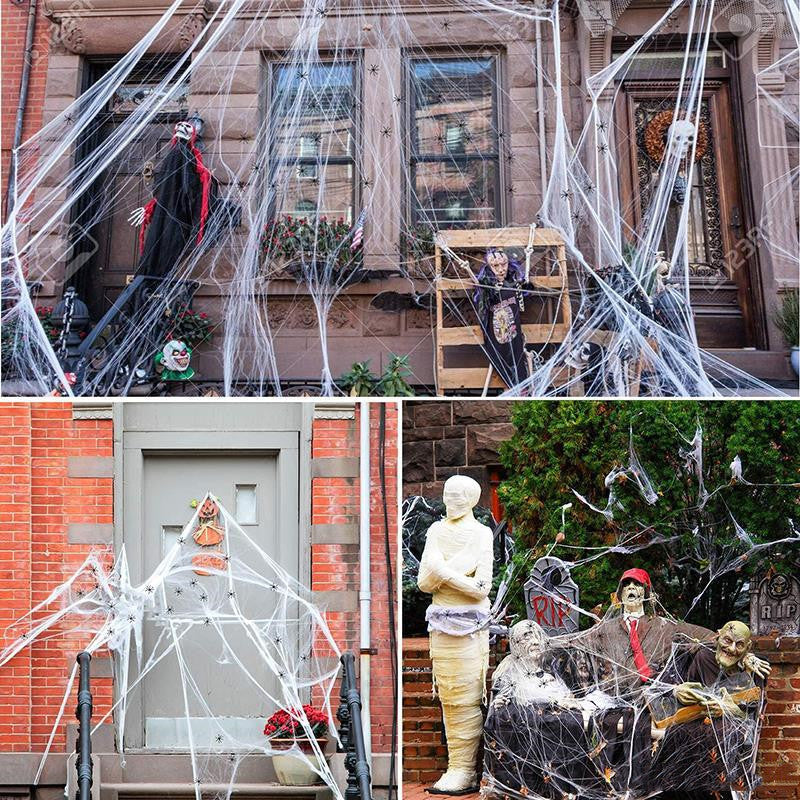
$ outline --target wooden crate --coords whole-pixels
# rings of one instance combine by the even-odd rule
[[[445,367],[445,348],[467,345],[484,345],[484,337],[479,325],[444,327],[444,300],[471,292],[474,288],[474,283],[462,268],[459,277],[451,278],[443,276],[443,254],[437,241],[435,247],[436,333],[436,352],[437,394],[443,395],[446,390],[505,388],[505,384],[491,367]],[[548,275],[531,276],[530,282],[534,288],[554,290],[555,315],[551,323],[522,324],[524,336],[527,344],[562,343],[567,338],[571,325],[571,316],[565,246],[562,236],[554,229],[536,228],[533,245],[534,252],[554,250],[555,271]],[[459,256],[465,251],[484,251],[490,247],[525,248],[528,244],[530,231],[529,227],[509,227],[500,229],[448,230],[439,232],[442,241]],[[554,378],[555,385],[562,385],[572,378],[569,368],[565,367]],[[560,310],[561,322],[556,322]]]

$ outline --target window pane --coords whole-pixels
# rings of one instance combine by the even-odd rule
[[[303,217],[309,217],[315,214],[328,216],[333,219],[343,218],[348,224],[353,222],[353,185],[354,169],[352,164],[330,164],[318,168],[312,164],[281,167],[276,174],[276,182],[281,188],[279,213]],[[308,175],[305,170],[314,168],[315,172]]]
[[[246,525],[250,525],[257,524],[257,485],[236,485],[235,490],[235,509],[236,519],[239,524]]]
[[[274,183],[278,187],[277,213],[309,217],[321,215],[353,221],[355,171],[354,151],[355,117],[355,65],[318,63],[310,67],[280,66],[276,68],[273,110],[274,128],[272,157],[279,162],[274,169]]]
[[[355,96],[353,64],[318,64],[307,69],[295,66],[281,66],[276,69],[275,99],[273,106],[273,118],[276,123],[276,156],[283,159],[301,157],[319,158],[323,163],[329,157],[353,156],[354,112]]]
[[[450,162],[421,162],[416,165],[415,190],[420,213],[425,219],[433,221],[445,228],[464,226],[490,226],[495,224],[497,199],[495,193],[497,164],[494,160],[479,159],[460,164],[459,171],[454,172]]]
[[[171,525],[162,525],[162,534],[161,538],[162,552],[162,558],[166,556],[178,541],[183,530],[181,526]]]
[[[412,115],[411,140],[415,223],[423,218],[444,227],[491,226],[500,222],[498,189],[499,175],[496,74],[495,58],[414,59],[410,63]]]
[[[417,60],[412,62],[412,78],[414,98],[414,151],[420,155],[474,154],[497,153],[495,62],[492,58],[444,60]]]
[[[158,113],[188,115],[189,82],[187,77],[180,83],[173,82],[160,90],[159,86],[174,64],[168,59],[159,59],[151,64],[147,64],[133,71],[120,85],[109,100],[109,110],[117,114],[130,114],[154,93],[167,94],[167,100]]]

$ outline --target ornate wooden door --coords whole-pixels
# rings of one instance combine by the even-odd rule
[[[735,134],[729,81],[720,79],[706,80],[699,117],[695,163],[690,187],[686,181],[688,163],[684,165],[675,184],[660,248],[672,260],[671,245],[678,227],[681,194],[687,196],[689,205],[688,242],[688,266],[691,298],[699,344],[706,348],[733,348],[756,347],[763,343],[756,292],[755,231],[748,223],[742,194],[740,162]],[[646,216],[650,197],[657,183],[659,164],[675,106],[676,84],[669,81],[632,81],[622,83],[617,122],[620,138],[621,205],[628,224],[640,230]]]
[[[88,193],[80,216],[85,222],[92,244],[93,256],[86,266],[79,290],[96,319],[101,316],[124,289],[130,276],[135,272],[139,254],[138,241],[139,231],[128,223],[128,217],[133,210],[146,204],[152,196],[155,174],[171,141],[174,123],[187,117],[188,84],[175,85],[161,112],[145,125],[140,134],[122,148]],[[106,108],[95,121],[84,145],[85,150],[92,150],[114,135],[132,112],[150,93],[155,91],[171,64],[169,58],[139,68],[119,87]],[[98,80],[113,62],[103,62],[92,66],[92,80]]]

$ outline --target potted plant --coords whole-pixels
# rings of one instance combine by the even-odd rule
[[[299,283],[309,282],[345,286],[363,279],[362,261],[363,257],[360,246],[353,250],[354,227],[341,218],[331,220],[326,216],[297,218],[290,215],[283,215],[269,222],[262,231],[260,245],[262,277],[292,277]]]
[[[203,343],[211,341],[213,335],[212,330],[212,324],[205,312],[198,312],[192,309],[182,309],[175,317],[172,325],[166,334],[166,341],[175,340],[183,341],[192,349]]]
[[[790,349],[790,360],[796,375],[800,373],[800,313],[799,309],[800,289],[785,291],[781,298],[781,304],[774,317],[775,322],[781,333],[786,344]]]
[[[369,361],[353,363],[351,369],[340,378],[338,384],[340,389],[344,391],[351,396],[370,396],[374,394],[379,378],[370,371],[369,365]]]
[[[321,769],[320,759],[315,751],[311,740],[301,722],[303,714],[311,728],[311,734],[321,752],[324,752],[327,743],[328,717],[324,712],[310,705],[303,705],[302,711],[295,709],[281,709],[272,714],[265,724],[264,733],[269,739],[269,746],[274,752],[273,763],[279,783],[287,786],[318,784],[322,780],[310,765],[315,763],[317,770]],[[300,757],[289,752],[296,747],[305,755]]]

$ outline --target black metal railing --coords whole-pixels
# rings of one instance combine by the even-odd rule
[[[345,800],[372,800],[370,767],[367,757],[361,717],[361,698],[355,672],[355,658],[352,652],[344,652],[341,657],[343,669],[340,694],[340,705],[337,712],[340,728],[341,752],[345,753],[345,766],[347,773],[347,786],[345,792]]]
[[[80,395],[90,390],[93,395],[127,394],[133,384],[150,382],[154,376],[154,357],[159,348],[166,343],[166,334],[175,324],[176,315],[190,307],[199,283],[192,281],[173,281],[149,276],[137,275],[114,302],[112,306],[81,343],[75,359],[63,366],[76,374],[75,392]]]
[[[93,765],[91,753],[91,723],[93,707],[90,685],[90,667],[91,655],[86,652],[80,652],[77,657],[79,668],[79,686],[76,716],[79,722],[76,750],[77,755],[76,768],[78,778],[77,785],[76,800],[90,800],[93,777]]]

